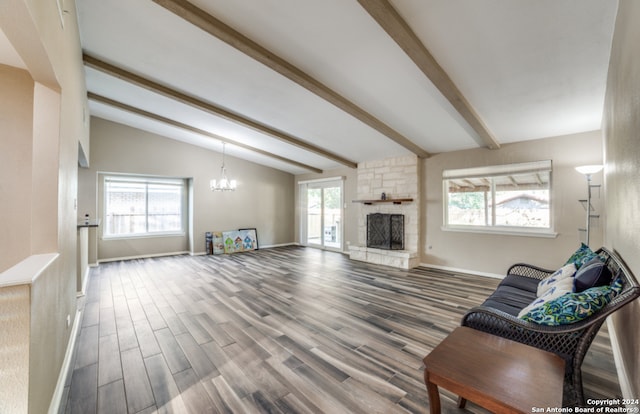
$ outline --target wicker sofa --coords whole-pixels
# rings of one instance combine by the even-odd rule
[[[555,326],[549,326],[527,321],[518,317],[518,312],[536,298],[536,286],[541,281],[555,272],[526,264],[515,264],[508,271],[507,275],[494,292],[483,304],[468,311],[462,319],[462,325],[516,341],[555,353],[566,361],[566,368],[563,400],[564,406],[584,405],[581,367],[583,360],[592,341],[606,317],[640,296],[640,287],[637,280],[618,255],[603,247],[595,252],[602,259],[615,281],[618,277],[623,281],[622,291],[600,310],[583,320],[574,323]]]

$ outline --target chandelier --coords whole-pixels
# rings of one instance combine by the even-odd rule
[[[237,186],[237,180],[229,180],[226,173],[225,160],[225,144],[226,143],[222,142],[222,163],[220,173],[220,179],[218,180],[214,179],[210,180],[210,187],[212,191],[234,191]]]

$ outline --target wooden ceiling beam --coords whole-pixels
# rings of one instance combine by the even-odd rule
[[[153,92],[198,109],[267,135],[339,163],[352,168],[357,168],[357,163],[313,145],[263,124],[230,111],[221,107],[188,95],[115,66],[84,53],[83,58],[85,66],[92,68]]]
[[[146,111],[100,95],[88,91],[87,96],[89,100],[111,106],[124,111],[138,115],[181,129],[201,135],[216,139],[234,146],[248,150],[286,163],[292,165],[298,166],[311,172],[322,173],[323,170],[262,150],[221,136],[165,117]]]
[[[185,0],[153,0],[154,2],[194,25],[247,55],[327,101],[374,129],[421,158],[427,158],[429,153],[413,142],[374,116],[364,110],[346,98],[285,60],[230,27],[214,17]]]
[[[427,77],[478,135],[479,141],[478,143],[491,149],[497,149],[501,146],[479,115],[421,41],[388,0],[357,0],[360,4],[404,51]]]

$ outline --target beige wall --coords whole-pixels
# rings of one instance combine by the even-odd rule
[[[503,275],[512,263],[525,262],[552,269],[560,267],[580,244],[578,228],[585,228],[586,213],[578,199],[586,199],[586,178],[575,171],[574,166],[602,163],[602,143],[600,131],[504,145],[499,150],[477,149],[438,154],[425,160],[423,187],[425,219],[423,223],[423,240],[422,263],[446,267]],[[552,159],[552,208],[557,238],[548,238],[442,231],[443,219],[442,170],[535,161]],[[602,220],[592,222],[591,246],[595,248],[602,246]],[[593,184],[601,183],[602,173],[593,176]]]
[[[7,287],[0,289],[0,313],[2,317],[2,335],[0,335],[0,370],[2,374],[0,380],[0,413],[26,413],[28,409],[29,370],[24,368],[28,366],[29,357],[30,321],[29,315],[30,291],[27,285]]]
[[[296,175],[294,188],[295,194],[295,216],[292,217],[296,242],[301,244],[300,235],[300,216],[301,210],[299,204],[299,181],[305,181],[316,180],[335,177],[344,177],[343,199],[343,212],[344,216],[343,223],[344,239],[343,250],[348,252],[348,244],[358,244],[358,206],[351,202],[357,199],[357,170],[346,167],[337,169],[325,171],[319,174],[313,173]]]
[[[30,238],[25,229],[31,228],[31,219],[30,210],[24,207],[32,205],[32,157],[33,149],[32,128],[34,81],[26,70],[0,65],[0,132],[0,145],[2,149],[0,153],[0,218],[0,235],[0,273],[6,270],[31,254]]]
[[[89,262],[116,258],[162,254],[184,251],[195,254],[204,253],[205,247],[204,234],[209,231],[256,227],[260,247],[293,243],[294,190],[293,175],[228,156],[224,160],[229,175],[238,180],[238,189],[233,192],[212,192],[209,187],[209,179],[218,177],[222,154],[98,118],[91,118],[91,165],[89,169],[81,168],[79,172],[79,217],[87,213],[92,217],[101,217],[102,205],[98,172],[169,176],[192,179],[193,186],[192,205],[193,216],[192,233],[184,237],[171,237],[117,240],[102,240],[100,227],[94,234],[98,237],[97,252],[90,252]],[[193,243],[188,239],[193,235]]]
[[[31,188],[33,199],[31,210],[31,254],[37,254],[57,251],[59,222],[57,209],[59,193],[58,177],[60,140],[59,136],[60,126],[60,113],[61,97],[59,93],[41,84],[36,84],[34,94],[33,135],[33,174]]]
[[[3,217],[1,226],[11,228],[15,225],[20,226],[20,235],[12,234],[7,242],[20,248],[20,254],[13,254],[8,262],[2,264],[1,268],[13,267],[22,259],[44,252],[59,253],[58,259],[31,285],[29,311],[29,363],[23,369],[28,372],[28,402],[19,406],[27,406],[30,413],[46,413],[52,400],[71,332],[66,318],[73,320],[76,312],[76,214],[78,142],[88,142],[88,126],[83,117],[86,107],[86,94],[74,0],[65,0],[64,27],[55,1],[44,2],[39,0],[5,0],[0,3],[0,26],[26,65],[34,82],[30,92],[21,93],[20,97],[32,100],[29,125],[22,125],[3,141],[2,154],[25,155],[24,165],[10,167],[2,162],[2,177],[20,185],[21,189],[11,188],[10,201],[2,206],[12,210],[12,214]],[[15,105],[20,99],[5,95],[3,86],[0,98],[1,118],[13,113],[3,105]],[[6,245],[8,235],[2,232],[2,245]],[[11,395],[19,400],[21,395]]]
[[[620,254],[636,277],[640,276],[640,164],[640,56],[637,45],[640,44],[640,3],[633,0],[620,0],[617,17],[608,77],[604,114],[605,174],[605,194],[607,212],[605,234],[605,244]],[[624,366],[621,381],[626,398],[638,398],[640,394],[640,332],[638,328],[640,316],[640,301],[636,301],[611,317],[613,335],[618,341],[618,350]]]

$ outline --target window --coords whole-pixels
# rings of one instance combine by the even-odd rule
[[[186,185],[184,180],[117,176],[106,176],[104,182],[104,193],[105,213],[103,230],[105,237],[120,237],[171,234],[184,234],[184,220]]]
[[[450,229],[542,233],[550,233],[552,229],[550,196],[551,184],[551,160],[536,162],[443,171],[443,181],[445,205],[445,227]]]

